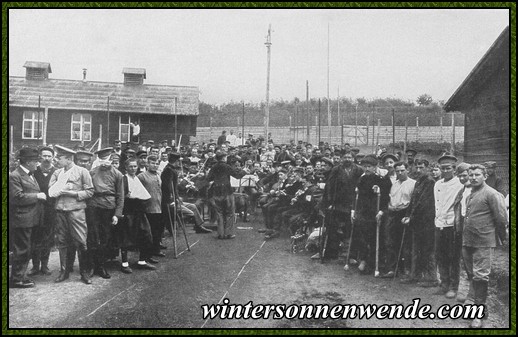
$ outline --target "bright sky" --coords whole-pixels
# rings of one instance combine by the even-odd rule
[[[146,68],[148,84],[186,85],[200,87],[200,101],[219,104],[232,100],[258,103],[266,99],[267,50],[265,44],[269,23],[272,27],[270,98],[290,100],[296,97],[305,100],[307,79],[310,87],[310,97],[327,97],[328,23],[330,32],[329,77],[330,97],[348,97],[381,98],[392,97],[415,101],[420,94],[427,93],[437,100],[447,100],[453,93],[508,24],[509,14],[508,9],[446,9],[440,10],[381,9],[116,9],[9,9],[9,75],[25,76],[24,61],[50,62],[52,70],[51,78],[82,80],[82,68],[88,68],[87,80],[122,82],[122,67]]]

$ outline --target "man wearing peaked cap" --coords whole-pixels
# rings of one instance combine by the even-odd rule
[[[437,294],[446,295],[447,298],[455,298],[458,289],[460,274],[460,265],[461,247],[457,244],[462,237],[454,229],[454,222],[455,218],[454,205],[455,199],[461,189],[463,189],[463,185],[455,175],[457,157],[446,154],[437,159],[442,173],[442,178],[435,183],[434,188],[435,210],[435,248],[437,264],[439,270],[441,285]]]
[[[45,193],[42,193],[36,180],[34,179],[33,174],[37,167],[39,156],[38,150],[34,148],[22,148],[19,152],[18,157],[20,161],[20,166],[9,175],[9,194],[10,202],[13,206],[14,215],[11,223],[11,227],[13,231],[13,251],[14,255],[9,287],[14,288],[27,288],[35,286],[34,282],[26,277],[26,272],[31,255],[31,244],[33,231],[40,225],[42,211],[42,204],[46,199]]]
[[[52,198],[56,198],[55,206],[56,212],[56,245],[59,251],[60,263],[60,273],[55,282],[61,282],[69,278],[70,267],[68,267],[68,249],[72,246],[78,251],[79,265],[81,276],[81,280],[86,284],[91,284],[90,275],[88,270],[87,241],[87,225],[85,221],[85,216],[86,200],[90,198],[94,194],[92,179],[87,169],[74,164],[73,159],[75,152],[62,146],[56,145],[58,163],[61,168],[53,173],[49,183],[48,195]]]
[[[105,269],[105,265],[112,247],[110,246],[112,241],[112,226],[116,225],[122,217],[122,213],[124,202],[124,198],[123,177],[122,173],[113,167],[110,158],[113,148],[109,147],[94,152],[98,157],[99,165],[91,170],[92,181],[94,188],[94,195],[88,202],[88,207],[86,210],[86,219],[88,226],[88,253],[90,258],[93,263],[94,273],[106,279],[111,277]]]
[[[485,182],[487,185],[493,188],[505,196],[507,192],[505,188],[503,180],[496,174],[497,163],[494,161],[488,161],[483,164],[486,169],[487,174],[487,178]]]
[[[75,164],[85,168],[88,170],[92,169],[91,168],[91,160],[94,154],[88,151],[84,150],[80,150],[75,153],[74,157],[75,161]]]

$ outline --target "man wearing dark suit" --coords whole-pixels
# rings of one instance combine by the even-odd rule
[[[42,147],[39,152],[41,157],[41,165],[37,167],[34,173],[34,177],[39,185],[41,192],[46,194],[47,199],[43,204],[43,220],[40,226],[36,227],[33,233],[32,260],[33,267],[28,275],[31,276],[39,274],[46,275],[50,275],[51,273],[48,267],[48,262],[51,249],[54,244],[54,221],[55,217],[54,200],[48,196],[48,186],[53,173],[56,169],[52,164],[54,156],[54,150],[49,147]]]
[[[42,213],[42,206],[41,202],[46,200],[46,195],[41,191],[37,182],[32,175],[37,167],[39,156],[38,150],[33,148],[22,148],[19,153],[20,166],[9,175],[9,194],[13,208],[11,227],[13,231],[13,253],[14,253],[10,283],[10,288],[27,288],[35,286],[34,281],[27,278],[26,273],[27,268],[31,255],[31,248],[32,234],[35,227],[40,225]]]

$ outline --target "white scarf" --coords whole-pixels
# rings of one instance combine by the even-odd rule
[[[61,169],[58,175],[56,182],[50,187],[48,192],[50,197],[60,197],[58,196],[62,193],[61,192],[67,189],[67,185],[66,185],[70,177],[71,172],[72,168],[67,171],[64,171],[64,169]]]

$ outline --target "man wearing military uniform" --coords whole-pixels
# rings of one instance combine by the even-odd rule
[[[87,228],[85,217],[86,200],[93,196],[94,190],[91,177],[88,171],[84,168],[74,164],[73,159],[74,151],[64,147],[56,145],[58,163],[61,168],[54,172],[49,183],[49,196],[56,199],[55,210],[56,208],[56,237],[61,266],[59,275],[55,282],[61,282],[69,278],[69,272],[67,268],[67,250],[72,244],[76,248],[78,252],[81,280],[86,284],[91,284],[88,268],[87,247]]]
[[[99,159],[100,165],[91,171],[92,180],[94,188],[94,195],[88,202],[88,207],[86,211],[86,217],[88,225],[88,250],[94,265],[94,273],[106,279],[111,277],[105,268],[105,263],[110,253],[112,238],[112,226],[116,225],[121,217],[124,203],[124,198],[123,177],[122,173],[113,167],[109,158],[113,149],[110,147],[95,152]]]

